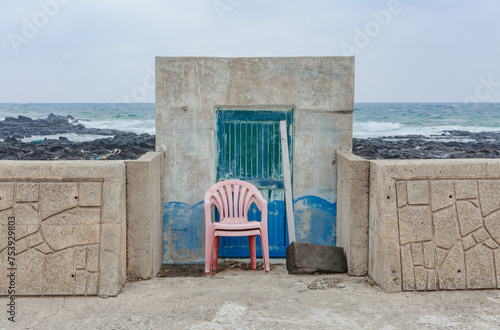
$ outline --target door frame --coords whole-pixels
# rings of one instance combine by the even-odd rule
[[[216,182],[219,182],[220,140],[219,142],[220,134],[218,125],[220,116],[219,113],[223,111],[238,111],[261,112],[281,112],[285,111],[290,112],[290,124],[287,125],[289,157],[291,179],[293,188],[293,177],[294,161],[293,161],[295,145],[294,141],[295,135],[295,107],[291,105],[265,106],[254,105],[254,106],[214,106],[215,131],[215,139],[214,143],[215,149],[215,162],[214,166],[215,170],[215,176]],[[238,178],[258,186],[264,184],[266,188],[275,189],[284,189],[284,180],[273,186],[268,182],[256,180],[249,180],[246,178]],[[287,221],[286,206],[284,209],[284,230],[283,234],[285,238],[285,250],[288,240]],[[260,244],[257,244],[257,255],[261,254]],[[274,255],[274,257],[280,258],[284,257],[284,249],[283,251],[283,256],[279,255]],[[221,243],[219,254],[222,250],[223,246]],[[271,257],[277,252],[271,253]],[[279,157],[283,157],[281,153]]]

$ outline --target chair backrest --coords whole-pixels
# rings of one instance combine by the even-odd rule
[[[255,203],[258,209],[262,211],[264,208],[267,212],[267,202],[263,197],[259,190],[253,185],[247,182],[239,180],[226,180],[215,184],[207,190],[204,200],[205,204],[205,208],[210,208],[213,203],[219,211],[221,222],[236,223],[240,223],[243,221],[247,221],[247,215],[251,205]],[[261,219],[264,220],[267,216],[267,215]],[[210,221],[210,219],[206,219],[206,221]]]

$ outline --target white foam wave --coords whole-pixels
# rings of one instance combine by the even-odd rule
[[[442,133],[444,131],[456,130],[474,132],[500,131],[500,127],[491,127],[469,126],[450,125],[430,126],[416,126],[404,125],[399,123],[385,122],[377,122],[371,121],[369,122],[355,122],[353,126],[353,137],[360,138],[364,138],[396,136],[415,135],[422,135],[428,137]]]
[[[113,120],[93,121],[79,121],[79,123],[83,125],[87,128],[108,129],[112,129],[140,134],[147,133],[151,135],[155,135],[155,120],[146,120],[128,119],[124,120],[114,119]]]
[[[353,133],[354,137],[362,138],[373,137],[396,135],[391,132],[398,132],[402,130],[403,126],[402,124],[389,122],[378,122],[371,121],[367,122],[354,122]]]
[[[32,137],[28,138],[21,139],[22,142],[26,142],[27,143],[35,141],[44,140],[45,138],[50,139],[59,139],[59,137],[64,137],[68,138],[68,140],[75,142],[83,142],[90,141],[98,139],[107,138],[113,137],[114,136],[94,135],[88,134],[84,134],[66,133],[66,134],[44,135],[33,135]]]

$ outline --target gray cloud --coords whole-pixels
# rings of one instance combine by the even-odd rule
[[[500,2],[491,0],[465,1],[438,0],[348,1],[317,0],[313,1],[213,0],[172,1],[160,0],[133,1],[129,0],[78,1],[73,0],[8,0],[0,2],[0,102],[112,102],[135,92],[135,100],[154,102],[154,92],[146,87],[147,94],[138,92],[154,66],[154,56],[311,56],[344,55],[350,52],[356,56],[356,102],[420,101],[460,102],[480,91],[481,101],[500,102],[500,68],[500,45],[498,41]],[[478,87],[490,76],[494,86]]]

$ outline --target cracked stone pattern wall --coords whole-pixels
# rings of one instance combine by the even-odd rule
[[[16,274],[16,294],[27,295],[94,295],[98,293],[100,240],[101,228],[102,181],[62,182],[19,182],[0,182],[0,264],[5,272],[8,267],[7,262],[7,218],[14,215],[16,221],[16,242],[15,246],[17,267]],[[7,294],[8,280],[7,276],[0,276],[0,294]]]
[[[443,290],[466,289],[485,289],[500,288],[500,180],[397,180],[396,186],[403,290]]]

